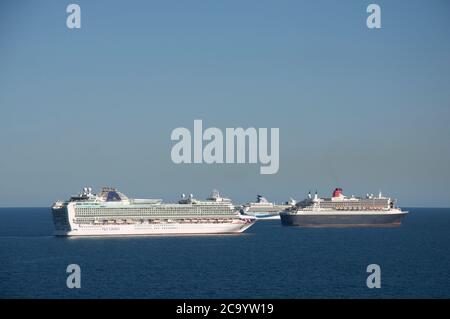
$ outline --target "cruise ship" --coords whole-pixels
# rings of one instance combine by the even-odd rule
[[[104,187],[99,195],[93,194],[91,188],[85,187],[82,193],[71,197],[68,201],[56,201],[52,207],[52,212],[56,236],[92,236],[115,235],[145,235],[184,234],[207,234],[240,233],[244,231],[254,224],[255,219],[250,216],[242,216],[229,199],[220,196],[215,190],[207,200],[195,200],[192,195],[187,197],[183,194],[178,203],[164,203],[159,199],[135,199],[129,198],[114,188]]]
[[[390,198],[382,196],[381,191],[378,196],[371,195],[367,194],[365,197],[345,196],[341,188],[336,188],[333,192],[331,198],[318,198],[317,191],[313,198],[309,192],[308,198],[298,203],[293,207],[286,210],[280,213],[281,221],[283,225],[294,226],[315,226],[319,227],[328,226],[342,227],[349,226],[379,226],[400,225],[402,218],[409,212],[403,211],[395,206],[395,201]]]
[[[242,205],[240,209],[242,214],[246,215],[253,216],[258,220],[269,220],[280,219],[279,213],[295,205],[295,201],[291,199],[290,201],[280,205],[269,202],[265,197],[261,195],[257,195],[257,199],[256,202],[252,202]]]

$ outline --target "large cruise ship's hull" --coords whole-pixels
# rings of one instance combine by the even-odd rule
[[[251,223],[200,223],[196,224],[184,223],[148,224],[116,225],[79,225],[68,231],[55,231],[55,236],[116,236],[157,235],[178,235],[189,234],[193,235],[198,234],[212,234],[241,233],[251,226],[253,222]]]
[[[395,226],[401,224],[401,220],[408,212],[398,211],[391,212],[363,211],[359,212],[351,211],[327,212],[318,212],[300,212],[296,213],[284,212],[280,214],[281,221],[283,225],[290,226],[317,227],[357,227],[380,226]]]

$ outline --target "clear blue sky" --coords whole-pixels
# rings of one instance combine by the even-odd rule
[[[283,201],[291,197],[301,199],[309,189],[328,195],[338,185],[348,194],[377,193],[379,189],[397,198],[401,206],[450,206],[450,2],[444,1],[127,1],[1,1],[0,6],[0,206],[49,206],[55,199],[64,199],[88,184],[96,189],[104,185],[116,186],[130,196],[177,199],[180,193],[193,193],[200,198],[207,196],[212,188],[217,188],[237,202],[253,200],[256,194],[262,193],[272,200]],[[192,128],[194,119],[202,119],[205,127],[280,127],[280,169],[277,175],[259,175],[259,164],[223,165],[176,165],[172,163],[170,132],[177,127]],[[365,26],[367,4],[378,3],[382,10],[382,30],[370,30]],[[82,29],[70,31],[66,26],[66,6],[70,3],[80,4],[82,12]]]

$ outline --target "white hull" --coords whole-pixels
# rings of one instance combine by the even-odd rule
[[[148,224],[115,225],[78,225],[72,230],[66,232],[62,231],[56,231],[54,235],[61,236],[112,236],[155,235],[197,234],[210,234],[233,233],[241,233],[254,224],[253,223],[236,222],[238,223],[200,223],[196,224],[184,223]]]
[[[279,213],[283,210],[277,211],[270,210],[268,211],[262,211],[252,210],[248,208],[244,209],[244,216],[248,216],[256,218],[258,220],[280,220],[280,216]]]
[[[277,215],[265,216],[259,216],[255,215],[254,217],[259,221],[259,220],[263,221],[261,220],[280,220],[280,216],[278,213]]]

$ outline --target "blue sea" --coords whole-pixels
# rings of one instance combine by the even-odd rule
[[[279,221],[259,221],[244,234],[212,236],[162,236],[107,238],[61,238],[52,236],[53,226],[49,208],[0,208],[0,298],[7,298],[450,298],[450,209],[426,208],[409,208],[410,214],[405,217],[400,227],[380,228],[301,228],[281,226]],[[69,289],[66,285],[68,264],[78,264],[81,269],[81,289]],[[381,268],[381,288],[369,289],[366,284],[367,274],[366,269],[369,264],[378,264]]]

